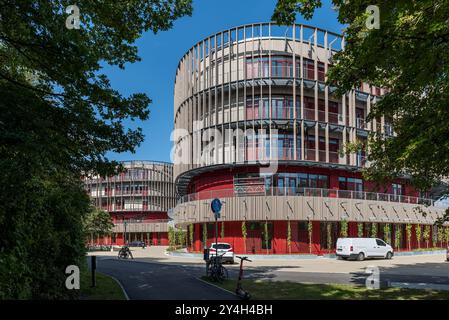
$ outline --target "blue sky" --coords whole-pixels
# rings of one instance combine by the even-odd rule
[[[130,127],[138,126],[142,128],[146,140],[137,148],[135,153],[108,154],[109,159],[120,160],[149,160],[170,161],[170,153],[172,146],[170,135],[173,128],[173,90],[175,73],[178,62],[185,52],[198,41],[216,32],[236,26],[249,23],[266,22],[270,21],[277,0],[193,0],[193,17],[185,17],[175,21],[173,29],[155,34],[147,32],[136,42],[142,62],[127,65],[125,70],[110,67],[106,67],[103,71],[110,79],[113,87],[125,96],[138,92],[146,93],[152,100],[150,119],[144,122],[129,123]],[[312,20],[306,21],[298,16],[297,23],[303,23],[319,27],[336,32],[342,32],[342,27],[337,20],[337,14],[331,7],[330,1],[324,1],[323,7],[317,11]]]

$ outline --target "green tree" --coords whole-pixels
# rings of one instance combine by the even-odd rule
[[[95,238],[103,237],[111,234],[112,229],[114,225],[111,217],[109,213],[103,210],[98,209],[92,206],[90,210],[84,218],[83,223],[86,239],[90,237],[90,242],[93,243]]]
[[[449,243],[449,227],[445,227],[445,231],[444,234],[445,232],[445,237],[446,245],[448,245]]]
[[[85,263],[84,233],[83,226],[84,217],[89,211],[90,201],[79,178],[90,174],[109,175],[123,169],[105,156],[109,152],[133,152],[143,138],[140,128],[127,129],[126,124],[133,120],[146,120],[149,115],[148,107],[150,100],[145,94],[139,93],[124,96],[112,88],[108,79],[101,71],[103,65],[121,68],[140,60],[134,42],[146,31],[169,30],[175,19],[191,13],[191,0],[131,1],[78,1],[81,17],[80,29],[67,29],[65,8],[74,2],[64,0],[48,1],[41,0],[31,1],[8,0],[2,2],[0,8],[0,163],[0,267],[0,299],[43,299],[76,298],[78,292],[65,289],[65,267],[73,264],[81,266]]]
[[[181,229],[177,229],[175,235],[176,233],[176,243],[177,247],[179,245],[180,248],[184,247],[184,243],[185,235],[183,230]]]
[[[449,159],[449,146],[446,138],[449,134],[449,79],[447,75],[449,71],[448,47],[449,39],[449,13],[447,0],[395,1],[383,0],[374,2],[367,0],[354,1],[332,0],[333,7],[338,11],[338,21],[344,25],[345,49],[333,55],[333,62],[328,74],[328,82],[337,86],[336,94],[340,95],[357,86],[361,81],[375,86],[388,88],[389,92],[372,106],[367,121],[384,115],[394,128],[395,138],[382,134],[370,134],[368,141],[370,166],[364,170],[364,177],[383,182],[402,176],[406,173],[411,176],[412,182],[418,189],[427,190],[440,178],[449,176],[449,167],[445,159]],[[294,22],[298,13],[308,20],[312,17],[316,9],[322,6],[322,0],[278,0],[272,19],[280,24],[290,24]],[[377,5],[380,13],[380,28],[371,28],[366,22],[372,18],[366,10],[369,5]],[[449,209],[442,220],[449,220]]]
[[[173,227],[171,226],[169,226],[168,229],[168,234],[169,248],[171,249],[175,249],[176,243],[175,235],[175,231]]]

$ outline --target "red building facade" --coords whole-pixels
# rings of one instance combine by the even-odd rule
[[[394,180],[380,187],[362,178],[361,170],[368,165],[366,145],[369,134],[385,135],[394,138],[393,120],[386,117],[366,121],[371,108],[388,91],[364,83],[340,97],[334,94],[336,88],[325,83],[334,52],[344,49],[344,40],[340,35],[318,28],[302,25],[280,27],[267,23],[240,26],[217,33],[195,44],[182,58],[177,68],[174,99],[175,125],[174,162],[174,178],[179,199],[173,211],[176,226],[188,229],[190,251],[200,251],[215,239],[215,226],[209,205],[213,198],[220,198],[224,203],[218,229],[219,241],[229,242],[237,253],[264,253],[271,254],[304,253],[321,254],[334,251],[338,236],[366,236],[383,238],[399,251],[447,244],[446,228],[439,229],[432,224],[445,212],[411,187],[406,178]],[[355,152],[348,154],[344,151],[347,143],[356,143],[361,147]]]
[[[142,241],[149,245],[168,245],[168,210],[175,205],[175,197],[173,179],[173,165],[169,163],[150,161],[130,161],[122,163],[126,171],[115,176],[103,178],[99,177],[85,178],[85,185],[94,205],[98,208],[110,212],[114,225],[112,236],[94,240],[99,244],[107,244],[120,245],[135,241]]]

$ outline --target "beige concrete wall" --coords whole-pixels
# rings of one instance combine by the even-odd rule
[[[223,198],[223,206],[220,221],[265,220],[301,220],[340,221],[344,219],[349,221],[403,223],[412,223],[431,224],[444,214],[444,209],[432,206],[427,207],[422,205],[394,202],[339,198],[298,196],[244,196],[240,197]],[[175,223],[182,225],[192,223],[215,221],[209,205],[212,200],[199,200],[185,203],[177,206],[174,210]],[[421,213],[426,212],[426,217]]]

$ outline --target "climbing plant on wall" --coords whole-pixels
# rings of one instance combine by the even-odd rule
[[[426,247],[429,248],[430,232],[431,234],[430,229],[430,225],[426,225],[424,228],[423,235],[423,239],[424,239],[426,243]]]
[[[407,224],[406,227],[406,231],[407,245],[409,250],[411,250],[411,244],[412,230],[412,226],[411,224]]]
[[[400,248],[400,244],[402,236],[402,228],[401,230],[400,225],[396,225],[395,232],[395,246],[398,251]]]
[[[437,230],[437,240],[439,243],[441,248],[442,246],[443,248],[444,232],[444,228],[440,226],[439,226]]]
[[[203,246],[206,247],[207,247],[207,224],[205,223],[203,223],[203,234],[202,232],[203,240]]]
[[[291,254],[291,229],[290,220],[288,220],[287,225],[287,244],[289,253]]]
[[[192,250],[193,250],[194,240],[194,228],[193,224],[191,224],[189,225],[190,241]]]
[[[332,247],[332,224],[328,222],[326,223],[327,239],[327,249],[331,249]]]
[[[242,230],[243,246],[243,251],[246,252],[246,237],[248,234],[246,230],[246,221],[242,221]]]
[[[446,227],[444,233],[445,233],[445,237],[446,245],[448,245],[449,243],[449,227]]]
[[[313,252],[312,251],[312,234],[313,226],[311,221],[309,219],[308,223],[307,227],[308,227],[309,249],[309,253]]]
[[[269,246],[268,245],[269,240],[268,227],[268,223],[269,222],[265,221],[264,226],[263,239],[264,237],[265,247],[268,255]]]
[[[175,245],[175,235],[174,228],[170,226],[169,225],[168,231],[168,235],[169,247],[170,249],[174,249]]]
[[[387,222],[384,226],[383,230],[384,236],[384,241],[388,243],[389,245],[391,241],[391,239],[390,234],[391,230],[389,222],[388,224]]]
[[[415,231],[416,237],[418,244],[418,248],[420,248],[420,246],[422,238],[422,229],[420,224],[419,223],[416,227],[415,225]]]
[[[348,235],[348,224],[347,220],[343,219],[341,222],[341,226],[340,235],[342,237],[347,237]]]
[[[357,231],[358,231],[357,233],[359,238],[363,237],[363,223],[358,223],[357,226]]]
[[[376,238],[377,236],[377,223],[372,223],[371,230],[371,236],[372,238]]]

